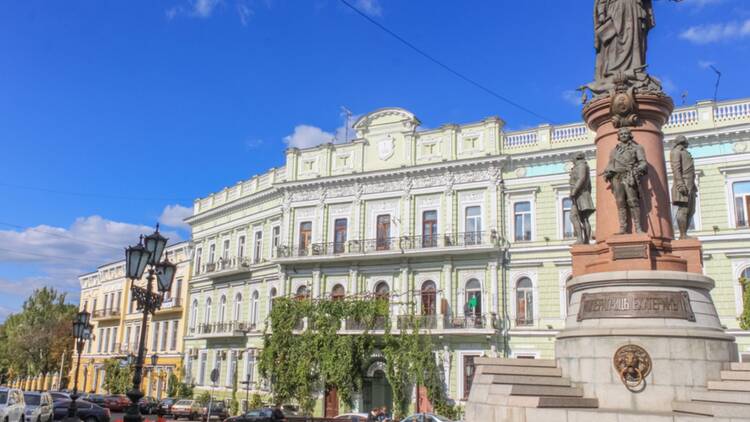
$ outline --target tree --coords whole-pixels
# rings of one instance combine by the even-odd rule
[[[78,307],[65,303],[67,294],[59,292],[52,288],[45,287],[34,291],[24,303],[21,312],[8,317],[2,327],[0,334],[0,372],[12,377],[18,377],[57,372],[64,352],[70,357],[74,343],[72,333],[72,324]],[[67,368],[63,368],[64,373],[68,372]],[[68,365],[71,359],[67,359]]]
[[[133,368],[129,365],[125,366],[121,366],[121,361],[118,359],[108,359],[104,364],[105,375],[103,385],[104,389],[111,394],[124,394],[129,390],[132,385],[133,373]]]
[[[738,280],[742,287],[743,295],[743,311],[740,317],[740,327],[744,330],[750,330],[750,280],[744,277],[742,277]]]

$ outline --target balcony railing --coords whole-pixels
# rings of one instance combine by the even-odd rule
[[[417,327],[421,329],[437,329],[437,315],[424,315],[416,316],[406,315],[402,315],[398,317],[397,324],[398,329],[403,330],[409,329],[413,329]]]
[[[119,308],[117,309],[102,309],[94,310],[92,314],[92,319],[100,319],[115,318],[120,316],[121,312]]]
[[[444,329],[483,329],[485,328],[490,329],[495,328],[495,314],[484,314],[482,315],[454,316],[445,316]]]
[[[346,320],[344,325],[346,330],[364,330],[368,329],[375,330],[383,330],[385,329],[387,317],[376,317],[373,322],[371,328],[369,323],[364,321],[359,321],[355,319],[351,318]]]
[[[392,251],[425,250],[435,248],[448,248],[472,246],[481,246],[488,247],[499,246],[500,240],[498,232],[493,230],[484,232],[480,231],[460,233],[407,236],[358,240],[351,240],[344,242],[316,243],[300,247],[279,246],[276,255],[281,258],[316,256],[329,256],[351,254],[365,254]]]
[[[120,345],[119,352],[123,354],[137,354],[138,350],[138,343],[124,343]]]
[[[208,323],[198,324],[197,327],[190,327],[190,334],[201,336],[201,335],[218,336],[243,336],[247,332],[258,331],[259,329],[256,323],[233,321],[231,322],[226,322]]]
[[[235,270],[239,270],[249,268],[251,264],[251,260],[249,258],[241,257],[231,257],[226,259],[220,258],[214,262],[206,263],[196,270],[196,275]]]

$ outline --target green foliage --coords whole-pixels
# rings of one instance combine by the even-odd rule
[[[103,388],[111,394],[124,394],[129,390],[132,385],[133,379],[133,370],[131,366],[120,367],[120,359],[109,359],[105,361],[103,368],[105,372]]]
[[[198,394],[194,397],[194,401],[195,399],[199,405],[204,407],[208,405],[211,400],[211,396],[209,392],[208,391],[204,391],[199,394]]]
[[[740,317],[739,326],[744,330],[750,330],[750,280],[744,277],[739,278],[739,282],[743,287],[743,311]]]
[[[251,397],[248,406],[248,410],[253,409],[257,409],[263,406],[263,401],[261,395],[257,393],[254,393]]]
[[[233,376],[232,395],[229,407],[230,413],[234,416],[239,415],[239,402],[237,398],[238,372],[238,364],[234,364]]]
[[[175,373],[171,372],[168,377],[167,396],[173,398],[178,396],[179,388],[179,381]]]
[[[30,297],[25,301],[21,312],[9,316],[0,328],[0,377],[13,378],[58,371],[62,354],[66,353],[70,357],[74,341],[72,335],[72,323],[77,310],[76,306],[65,303],[66,295],[58,292],[54,289],[45,287],[34,291]],[[64,369],[64,373],[68,372],[69,367]],[[66,359],[69,366],[70,359]]]
[[[183,382],[179,382],[176,394],[176,397],[181,399],[185,399],[193,397],[194,393],[194,387],[193,385],[189,385]]]

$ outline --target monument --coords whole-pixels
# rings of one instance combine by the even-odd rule
[[[566,284],[568,300],[567,319],[555,342],[555,360],[539,360],[479,358],[466,410],[466,422],[599,420],[692,421],[708,416],[720,421],[750,421],[750,364],[739,364],[735,340],[723,330],[710,295],[715,281],[703,275],[701,241],[686,236],[693,213],[696,191],[693,162],[686,139],[677,139],[670,155],[673,183],[671,200],[662,128],[674,108],[672,99],[662,91],[659,81],[648,74],[646,59],[648,33],[656,24],[651,0],[596,0],[594,13],[596,61],[595,81],[582,88],[593,96],[584,106],[583,116],[590,129],[596,133],[596,224],[595,243],[589,243],[584,231],[571,248],[573,276]],[[671,213],[673,202],[678,208],[679,239],[675,239]],[[574,204],[582,191],[571,189]],[[571,188],[577,172],[575,165],[571,172]]]

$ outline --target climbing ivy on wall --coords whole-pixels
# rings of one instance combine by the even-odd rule
[[[743,311],[740,317],[740,327],[744,330],[750,330],[750,280],[744,277],[739,278],[739,282],[743,288]]]
[[[259,370],[262,376],[271,381],[274,400],[280,403],[295,401],[308,415],[313,410],[317,393],[334,386],[341,400],[351,407],[353,395],[361,390],[365,372],[376,347],[382,350],[386,358],[386,376],[392,388],[394,403],[394,416],[401,417],[408,411],[413,385],[418,384],[426,387],[429,399],[438,412],[449,417],[455,415],[455,408],[448,403],[443,387],[442,375],[434,355],[430,335],[419,329],[418,318],[412,317],[411,330],[391,334],[388,301],[357,298],[353,299],[321,300],[278,298],[274,302],[264,334],[264,346],[259,358]],[[354,320],[363,330],[361,334],[338,334],[343,320]],[[385,336],[373,336],[372,331],[378,321],[385,321]],[[301,327],[304,317],[308,322],[308,329],[300,332],[294,330]]]

